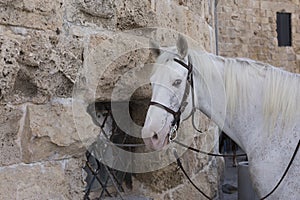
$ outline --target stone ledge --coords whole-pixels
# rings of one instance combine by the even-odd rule
[[[19,109],[17,109],[7,106],[0,106],[0,160],[0,166],[4,166],[13,164],[21,162],[21,151],[17,141],[18,137],[18,134],[20,126],[20,121],[22,117],[23,113],[23,111]]]
[[[82,162],[79,158],[78,160],[72,158],[67,160],[43,162],[31,164],[23,164],[23,163],[0,168],[0,199],[69,199],[82,199],[83,195],[83,190],[82,166]]]
[[[80,124],[75,124],[74,119],[74,114],[72,108],[72,103],[71,99],[58,99],[45,105],[28,105],[26,110],[27,110],[21,141],[22,151],[22,158],[24,162],[28,163],[43,160],[64,159],[76,155],[83,155],[87,147],[86,140],[92,139],[97,136],[99,129],[97,126],[93,125],[90,116],[87,114],[81,118]],[[87,131],[83,138],[83,134],[78,132],[78,126],[82,130]]]
[[[17,2],[11,1],[1,1],[0,2],[1,7],[0,8],[0,24],[6,25],[26,27],[35,29],[40,30],[45,30],[47,29],[56,31],[58,28],[62,27],[63,20],[62,19],[63,16],[62,3],[60,0],[47,0],[42,2],[39,0],[32,0],[28,1],[22,0]]]

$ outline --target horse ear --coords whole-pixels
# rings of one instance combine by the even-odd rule
[[[149,44],[150,48],[152,53],[157,57],[161,54],[160,46],[158,42],[157,42],[152,39],[150,39]]]
[[[179,34],[176,46],[177,46],[178,53],[179,55],[182,59],[186,57],[188,50],[188,44],[186,39],[180,34]]]

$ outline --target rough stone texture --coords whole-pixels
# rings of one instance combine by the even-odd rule
[[[0,0],[0,24],[4,25],[19,26],[23,27],[36,29],[40,30],[44,30],[48,29],[55,30],[62,26],[62,21],[63,23],[62,16],[62,10],[63,0],[46,0],[42,1],[36,0],[16,0],[18,1],[11,0],[5,1],[7,0]]]
[[[260,0],[248,1],[241,0],[237,1],[219,1],[218,5],[219,31],[219,40],[220,54],[224,56],[235,57],[245,57],[271,64],[278,67],[282,67],[287,70],[293,72],[300,73],[300,57],[299,53],[300,37],[300,31],[299,27],[300,23],[299,17],[300,7],[299,1],[291,1],[287,0],[281,1],[264,1]],[[276,27],[276,12],[287,12],[292,13],[292,47],[279,47],[278,45]]]
[[[20,126],[20,121],[23,114],[23,110],[13,108],[8,106],[2,106],[1,104],[0,109],[0,117],[1,115],[0,122],[0,166],[4,166],[19,163],[21,159],[21,150],[17,140],[18,138],[18,134]]]
[[[16,31],[15,27],[0,27],[0,31],[6,35],[0,35],[0,46],[1,52],[0,69],[2,72],[0,75],[1,84],[0,85],[0,96],[6,102],[11,102],[14,104],[18,104],[26,102],[41,103],[46,103],[52,96],[61,97],[71,97],[73,87],[77,74],[78,69],[82,66],[82,59],[83,45],[80,38],[67,38],[54,32],[48,31],[39,31],[20,28]],[[20,36],[19,32],[23,33]]]
[[[192,200],[202,200],[207,199],[204,197],[197,191],[195,189],[191,184],[186,182],[186,184],[185,184],[180,187],[176,188],[176,189],[171,195],[173,200],[174,199],[180,199],[184,198]],[[201,173],[196,176],[192,178],[193,182],[206,194],[211,197],[213,194],[211,191],[211,187],[209,187],[205,184],[209,182],[208,178],[207,180],[207,175],[206,173],[204,174]],[[183,195],[184,193],[184,197]]]
[[[23,161],[27,163],[43,160],[53,160],[71,157],[71,156],[84,154],[87,147],[85,142],[85,138],[77,132],[76,127],[83,126],[87,136],[91,135],[95,137],[98,133],[100,129],[95,126],[89,126],[89,123],[85,123],[84,118],[81,124],[75,124],[72,110],[71,99],[68,100],[54,102],[44,105],[28,105],[24,125],[21,142],[22,148]]]
[[[82,199],[83,194],[82,193],[83,184],[81,181],[81,174],[83,163],[73,159],[68,159],[70,160],[54,161],[44,162],[40,163],[28,164],[21,164],[13,165],[5,167],[0,167],[0,178],[1,182],[0,193],[0,199]]]
[[[151,8],[151,1],[145,0],[122,0],[124,1],[110,0],[98,1],[94,0],[90,1],[77,0],[67,1],[66,4],[67,9],[66,12],[67,20],[72,23],[76,25],[82,25],[86,26],[95,27],[108,30],[126,30],[135,28],[139,28],[149,26],[153,26],[157,24],[156,14]]]
[[[170,0],[166,1],[152,0],[19,0],[0,0],[0,137],[1,141],[0,170],[0,199],[18,199],[17,194],[24,199],[82,199],[82,186],[84,177],[81,172],[82,158],[73,158],[85,153],[85,147],[99,130],[93,125],[90,117],[86,112],[87,105],[96,101],[109,101],[114,87],[118,86],[118,99],[128,98],[122,89],[133,89],[131,99],[147,99],[152,95],[148,83],[134,87],[138,82],[137,77],[147,78],[142,69],[145,64],[153,62],[153,58],[148,50],[149,38],[154,38],[164,46],[174,45],[179,31],[196,40],[197,44],[188,43],[211,52],[215,52],[214,0],[203,1],[195,0]],[[300,73],[300,42],[299,1],[289,1],[285,0],[267,1],[224,0],[218,2],[219,45],[221,56],[246,57],[266,62]],[[192,188],[179,171],[174,172],[176,166],[172,165],[161,170],[136,176],[132,193],[136,192],[137,196],[144,195],[157,199],[201,199],[200,194]],[[197,184],[212,196],[217,195],[218,176],[221,170],[215,159],[186,152],[182,158],[185,168]],[[292,12],[292,25],[293,47],[277,47],[276,30],[276,15],[278,11]],[[196,135],[192,145],[206,151],[217,151],[217,140],[218,136],[214,127],[205,117],[200,116],[200,129],[208,134]],[[142,126],[146,109],[133,110],[133,120]],[[186,129],[191,134],[190,123]],[[73,103],[69,98],[74,96]]]
[[[1,73],[0,74],[0,99],[1,99],[10,94],[10,93],[13,89],[14,85],[14,81],[17,75],[18,69],[19,71],[19,66],[17,62],[17,57],[18,53],[19,45],[18,41],[14,39],[10,39],[4,36],[0,36],[0,54],[1,52],[0,69]]]
[[[157,13],[154,12],[151,7],[151,1],[145,0],[126,0],[122,1],[116,1],[117,17],[117,22],[116,27],[121,30],[126,30],[145,27],[149,27],[157,25],[157,16],[158,18]]]
[[[90,1],[76,0],[65,1],[65,20],[72,24],[72,25],[79,26],[93,27],[95,29],[99,29],[114,30],[116,26],[116,10],[114,0],[110,0],[98,1],[94,0]]]
[[[1,141],[0,170],[0,199],[82,199],[84,176],[81,171],[82,163],[82,156],[85,152],[85,148],[98,133],[99,127],[94,126],[90,117],[86,112],[87,105],[95,101],[110,101],[114,86],[120,87],[117,91],[119,99],[127,99],[123,89],[134,89],[129,99],[148,99],[152,91],[147,83],[136,88],[138,75],[142,79],[146,78],[141,67],[154,61],[148,47],[150,38],[154,38],[165,46],[174,45],[179,32],[188,35],[199,44],[193,44],[211,52],[215,52],[213,0],[201,1],[172,0],[168,1],[148,0],[72,0],[68,1],[58,0],[0,0],[0,137]],[[181,173],[173,174],[176,166],[172,165],[163,170],[138,176],[132,193],[137,192],[137,196],[144,195],[159,199],[171,199],[182,198],[193,191],[184,188],[187,184]],[[215,188],[218,173],[206,165],[213,166],[214,161],[197,155],[186,153],[183,157],[188,172],[194,177],[199,175],[203,182],[210,180],[205,186]],[[195,139],[194,145],[207,150],[214,148],[216,134],[206,136],[201,135]],[[142,126],[146,108],[136,110],[137,105],[131,104],[133,120]],[[207,131],[212,125],[205,119],[200,129]],[[182,188],[182,194],[174,194],[174,188]],[[130,31],[129,35],[120,34],[121,31]],[[121,79],[125,73],[128,79]],[[211,189],[207,189],[212,194],[216,193]],[[78,72],[82,74],[87,76],[78,76]],[[214,178],[208,174],[214,174]],[[86,74],[82,73],[88,69]]]
[[[214,1],[184,1],[181,0],[177,1],[154,1],[153,9],[154,9],[158,16],[158,25],[161,27],[166,27],[170,29],[173,29],[181,33],[184,33],[198,42],[197,47],[201,47],[205,50],[211,52],[215,52],[215,43],[214,38],[213,23],[212,23],[214,19],[213,10]],[[165,41],[169,40],[162,35],[162,39],[158,37],[159,40]]]
[[[145,173],[138,175],[137,176],[138,179],[145,184],[146,187],[150,187],[153,192],[160,192],[167,191],[177,186],[183,182],[183,176],[184,176],[177,168],[177,167],[176,163],[173,163],[173,164],[161,170]]]
[[[183,173],[177,167],[177,163],[172,163],[172,164],[160,170],[136,175],[137,182],[133,192],[138,193],[142,193],[155,199],[189,199],[196,200],[201,199],[199,192],[189,183]],[[186,171],[196,184],[206,192],[210,197],[218,197],[219,174],[219,161],[211,157],[206,156],[202,154],[197,154],[193,152],[183,149],[181,159],[183,166]],[[193,147],[199,148],[204,151],[209,152],[216,152],[218,144],[216,138],[218,134],[213,123],[209,122],[202,114],[196,117],[196,120],[205,121],[202,125],[204,133],[191,138],[191,133],[193,133],[193,129],[191,126],[191,119],[183,122],[179,131],[179,140],[185,138],[184,143],[189,144]],[[181,152],[181,149],[177,147],[178,152]]]

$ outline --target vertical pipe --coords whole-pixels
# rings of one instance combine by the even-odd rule
[[[217,13],[218,0],[214,0],[214,17],[215,21],[214,19],[215,23],[215,37],[216,53],[215,51],[216,55],[219,55],[219,50],[218,39],[219,41],[218,32],[218,11]]]

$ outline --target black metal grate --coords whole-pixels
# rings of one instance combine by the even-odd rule
[[[90,194],[95,191],[99,193],[99,195],[96,199],[102,199],[105,197],[118,197],[119,199],[123,199],[122,192],[124,192],[123,183],[125,183],[126,187],[130,189],[132,188],[132,174],[125,172],[116,170],[109,167],[99,161],[98,159],[101,158],[101,154],[105,154],[112,155],[114,162],[117,162],[126,168],[125,164],[119,162],[122,162],[113,150],[112,151],[111,145],[112,143],[117,146],[127,151],[134,151],[136,147],[144,146],[144,144],[131,144],[133,143],[137,143],[136,138],[126,134],[120,129],[118,127],[111,114],[110,107],[109,105],[101,106],[100,111],[98,106],[96,113],[95,109],[95,105],[91,106],[93,107],[88,108],[88,113],[97,118],[97,111],[100,112],[105,116],[104,120],[100,123],[94,121],[97,125],[101,127],[101,131],[97,139],[89,148],[86,153],[86,164],[84,169],[87,173],[84,200],[91,200]],[[104,131],[106,125],[111,126],[111,133],[109,134]],[[112,123],[108,125],[109,117]],[[114,191],[111,191],[113,187]]]
[[[98,198],[96,199],[101,199],[106,196],[110,197],[115,196],[119,196],[119,198],[123,199],[121,193],[125,191],[124,190],[122,184],[125,180],[127,186],[129,183],[131,187],[131,174],[112,169],[100,162],[89,152],[87,152],[86,155],[87,159],[85,168],[84,168],[88,175],[86,179],[87,184],[85,192],[84,200],[90,200],[90,195],[91,191],[100,190],[100,194]],[[112,192],[109,192],[108,187],[111,187],[112,185],[115,189],[115,195],[112,194]]]

